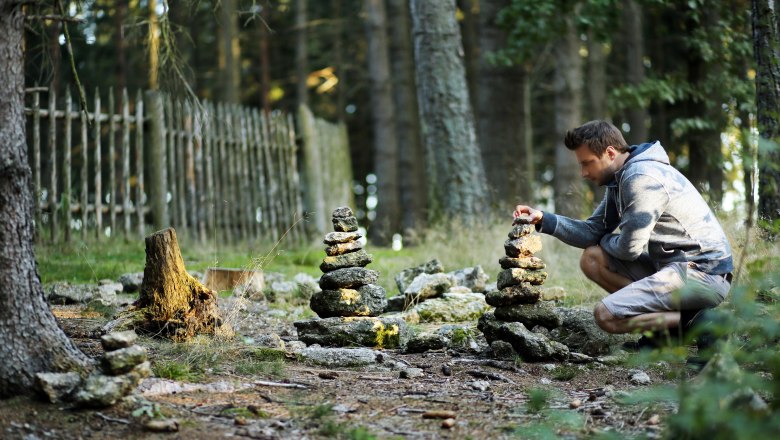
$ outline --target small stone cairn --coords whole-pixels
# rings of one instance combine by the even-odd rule
[[[485,300],[488,304],[496,307],[495,311],[485,313],[479,320],[478,327],[485,335],[495,352],[505,352],[506,342],[510,344],[516,353],[525,359],[534,361],[556,359],[566,359],[568,355],[568,348],[562,344],[548,339],[545,335],[551,330],[561,325],[561,318],[555,309],[553,301],[543,300],[543,292],[541,286],[547,278],[544,261],[533,255],[542,249],[540,236],[534,233],[534,225],[522,224],[523,218],[516,221],[504,245],[506,255],[498,260],[502,269],[497,278],[497,290],[486,293]]]
[[[375,284],[378,278],[378,272],[364,267],[373,261],[372,255],[365,252],[359,239],[363,236],[358,232],[358,223],[349,207],[341,207],[334,210],[332,217],[335,232],[327,233],[324,240],[326,256],[319,267],[323,273],[319,283],[322,290],[311,296],[310,306],[321,319],[294,322],[300,340],[308,344],[317,344],[329,346],[345,346],[352,345],[390,348],[405,344],[408,332],[405,322],[399,318],[382,318],[376,317],[383,312],[387,303],[385,289]]]

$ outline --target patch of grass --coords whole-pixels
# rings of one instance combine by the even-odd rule
[[[225,416],[238,417],[250,419],[261,419],[270,418],[269,414],[261,410],[257,410],[253,411],[246,407],[234,407],[223,409],[220,413]]]
[[[528,395],[529,399],[526,405],[527,411],[531,413],[538,413],[545,409],[549,406],[549,400],[552,394],[547,390],[543,388],[534,388],[528,391]]]
[[[258,361],[251,359],[242,359],[236,362],[234,369],[237,374],[246,375],[258,375],[269,376],[278,378],[286,376],[286,368],[283,361]]]
[[[572,379],[578,375],[580,371],[575,365],[564,365],[566,364],[555,367],[551,372],[551,376],[554,380],[563,381],[567,381]]]
[[[164,361],[157,362],[151,367],[156,377],[174,380],[190,382],[197,382],[203,379],[203,373],[200,371],[196,371],[189,365],[184,363],[171,360],[162,360]]]
[[[116,312],[116,308],[111,305],[107,305],[99,301],[92,300],[94,301],[90,301],[82,312],[82,314],[86,315],[96,313],[100,315],[105,318],[109,318],[113,317]]]

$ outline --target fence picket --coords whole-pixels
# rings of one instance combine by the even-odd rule
[[[116,111],[115,102],[115,96],[113,87],[109,89],[109,168],[108,192],[109,198],[109,214],[110,232],[112,237],[118,233],[117,229],[116,214],[116,204],[118,189],[116,170],[117,153],[116,144],[116,123],[114,115]]]
[[[62,177],[63,183],[62,206],[64,217],[64,238],[66,243],[71,241],[71,203],[72,199],[71,174],[71,166],[72,158],[71,153],[72,131],[72,99],[70,89],[67,87],[65,99],[65,120],[63,140],[63,162]]]
[[[42,224],[41,207],[41,155],[40,110],[40,91],[35,89],[33,97],[33,146],[32,161],[33,185],[34,207],[34,218],[36,229],[35,239],[40,240],[40,234],[39,230]]]
[[[122,91],[122,100],[121,104],[122,108],[122,174],[121,178],[123,191],[122,190],[123,205],[122,203],[123,226],[123,230],[125,237],[129,237],[131,226],[131,218],[130,211],[131,207],[130,168],[130,128],[129,101],[127,89],[125,87]]]
[[[136,175],[135,198],[135,209],[138,225],[137,224],[139,236],[144,236],[145,230],[144,193],[144,169],[143,154],[144,132],[144,111],[143,98],[140,90],[136,92],[135,111],[135,125],[136,129],[135,138],[135,171]]]
[[[80,218],[81,222],[80,231],[82,240],[86,239],[88,215],[88,127],[88,111],[85,107],[80,113],[80,133],[81,147],[80,151],[81,165],[80,181],[81,185],[80,194]]]
[[[94,198],[95,216],[96,236],[96,240],[100,240],[102,232],[102,170],[101,145],[101,102],[99,90],[100,89],[96,88],[94,98],[94,160],[94,189],[95,193]]]

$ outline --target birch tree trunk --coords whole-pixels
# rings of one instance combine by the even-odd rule
[[[460,34],[455,15],[455,0],[434,1],[411,0],[418,96],[420,116],[423,126],[423,138],[428,166],[429,205],[433,219],[440,220],[444,215],[449,219],[459,219],[472,224],[484,212],[486,205],[487,188],[484,168],[477,141],[466,81]]]
[[[30,393],[36,372],[62,372],[75,369],[87,369],[91,364],[88,358],[76,348],[58,326],[44,298],[33,250],[33,210],[31,188],[31,171],[28,164],[23,107],[24,82],[22,41],[24,20],[20,2],[13,0],[0,0],[0,103],[0,262],[0,328],[0,397]]]

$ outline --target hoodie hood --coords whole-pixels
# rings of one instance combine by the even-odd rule
[[[622,174],[627,167],[632,164],[644,161],[655,161],[666,165],[670,165],[669,157],[659,141],[651,142],[630,146],[628,150],[630,154],[623,167],[615,173],[616,180],[619,181]]]

